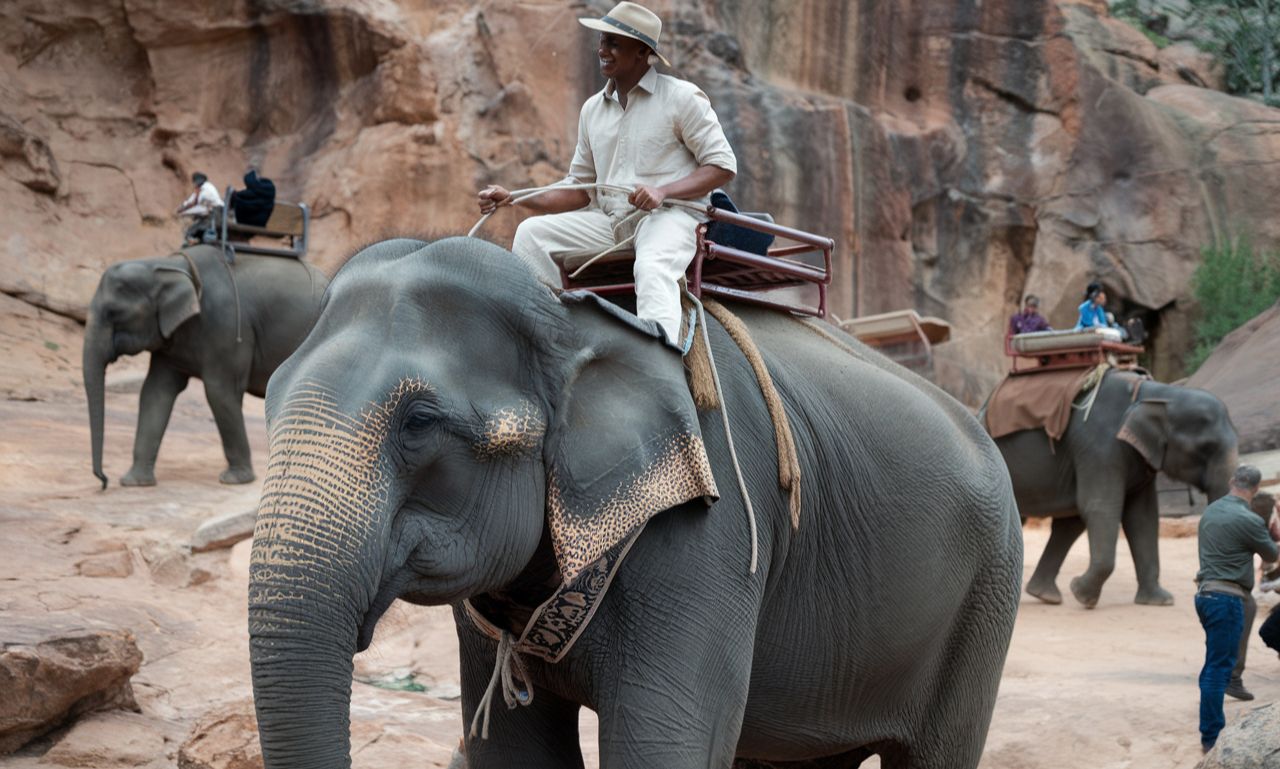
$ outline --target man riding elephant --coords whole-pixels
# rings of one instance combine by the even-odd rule
[[[577,143],[566,186],[595,183],[634,186],[636,191],[627,198],[611,191],[559,190],[525,200],[520,205],[543,215],[527,219],[517,228],[512,249],[550,283],[560,284],[553,256],[607,249],[634,234],[637,316],[658,323],[671,343],[678,340],[681,318],[679,285],[696,250],[696,229],[701,219],[684,208],[660,208],[667,198],[708,202],[710,192],[735,178],[737,161],[706,95],[693,84],[657,72],[650,61],[654,57],[669,65],[659,50],[661,21],[654,13],[632,2],[621,2],[601,19],[580,19],[583,26],[600,31],[598,50],[600,72],[609,80],[604,89],[584,102],[579,119]],[[493,184],[478,193],[480,208],[486,214],[509,199],[509,190]],[[651,212],[637,223],[628,216],[636,209]]]

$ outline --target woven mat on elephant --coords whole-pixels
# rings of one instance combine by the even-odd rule
[[[1104,365],[1082,371],[1078,369],[1058,370],[1007,376],[996,389],[985,408],[984,425],[994,439],[1022,430],[1043,429],[1052,440],[1060,439],[1067,427],[1075,399],[1082,393],[1097,385],[1108,367]]]

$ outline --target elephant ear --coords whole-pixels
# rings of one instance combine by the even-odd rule
[[[167,340],[181,325],[201,312],[199,297],[194,278],[182,268],[160,265],[155,268],[156,288],[156,305],[161,333]]]
[[[708,505],[719,497],[702,438],[695,407],[686,383],[681,355],[665,343],[655,325],[635,318],[592,295],[573,292],[562,296],[580,340],[558,402],[555,421],[545,443],[547,474],[546,518],[563,580],[566,584],[612,549],[625,542],[654,515],[691,500],[703,499]]]
[[[1157,470],[1162,468],[1168,440],[1168,428],[1167,401],[1153,399],[1141,401],[1130,406],[1124,415],[1122,424],[1116,436],[1120,440],[1130,445],[1141,454],[1148,465]]]

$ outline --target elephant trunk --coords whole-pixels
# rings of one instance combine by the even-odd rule
[[[254,534],[248,602],[252,678],[263,756],[267,769],[286,767],[314,769],[350,767],[350,701],[354,654],[380,582],[384,551],[379,545],[387,519],[385,489],[370,481],[377,459],[359,434],[333,429],[332,414],[312,403],[285,409],[272,426],[270,459]]]
[[[87,400],[90,425],[92,458],[94,475],[101,481],[103,490],[108,486],[108,477],[104,474],[102,463],[103,449],[105,370],[108,363],[114,359],[110,329],[105,327],[91,315],[86,331],[82,354],[82,373]]]

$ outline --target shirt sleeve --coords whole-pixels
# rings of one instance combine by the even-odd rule
[[[570,165],[569,174],[559,183],[564,184],[588,184],[596,182],[597,178],[596,168],[590,142],[590,136],[587,116],[588,102],[582,106],[579,117],[577,141],[573,158]],[[593,95],[592,99],[601,98]]]
[[[692,153],[699,167],[709,165],[721,168],[736,174],[737,168],[736,157],[724,133],[721,125],[708,97],[699,88],[680,89],[677,127],[681,141]]]
[[[1252,516],[1253,520],[1248,520],[1245,527],[1245,535],[1248,539],[1249,549],[1261,556],[1264,561],[1271,562],[1276,561],[1280,556],[1277,544],[1271,537],[1267,527],[1262,521],[1260,517]]]

